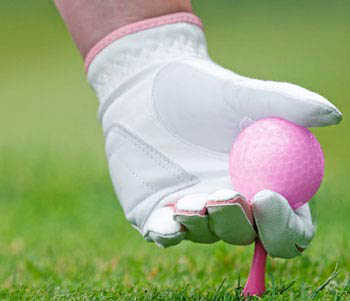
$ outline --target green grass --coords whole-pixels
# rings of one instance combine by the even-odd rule
[[[116,199],[109,179],[103,146],[103,137],[97,118],[97,100],[85,81],[82,63],[64,27],[49,0],[29,0],[22,3],[5,0],[0,4],[0,100],[0,300],[238,300],[249,270],[253,247],[243,248],[220,243],[212,245],[198,245],[187,242],[173,248],[162,250],[144,240],[125,220]],[[350,6],[348,1],[300,1],[217,0],[213,1],[195,1],[195,8],[206,24],[210,53],[215,60],[239,73],[254,77],[295,82],[324,94],[340,107],[345,116],[341,126],[314,130],[324,148],[326,159],[326,178],[312,205],[318,230],[313,242],[304,255],[293,260],[269,260],[267,278],[268,291],[263,300],[350,300],[350,195],[348,191],[350,166],[349,148],[350,144],[349,101]]]

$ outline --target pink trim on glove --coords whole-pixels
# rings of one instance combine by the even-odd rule
[[[203,26],[201,21],[198,17],[191,13],[181,12],[183,13],[176,13],[154,18],[144,20],[124,26],[114,31],[108,35],[96,44],[88,53],[85,59],[85,67],[87,72],[90,65],[95,57],[105,48],[110,44],[118,39],[122,38],[123,36],[131,34],[140,31],[156,27],[163,25],[181,22],[185,22],[190,23],[197,25],[202,28]]]
[[[254,225],[254,219],[251,208],[250,204],[248,203],[244,197],[240,196],[237,196],[233,198],[228,200],[223,201],[221,200],[213,201],[209,201],[206,203],[206,207],[214,207],[218,206],[218,207],[222,206],[239,205],[245,213],[247,217],[251,224],[252,225]]]

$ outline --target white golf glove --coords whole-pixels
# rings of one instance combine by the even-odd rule
[[[308,205],[302,207],[294,212],[282,196],[270,191],[263,191],[254,196],[251,207],[243,196],[235,191],[228,174],[228,158],[230,150],[239,132],[253,121],[268,117],[281,117],[300,125],[309,127],[336,124],[341,121],[341,114],[335,106],[319,95],[292,84],[258,80],[240,76],[214,63],[208,56],[205,39],[198,17],[188,13],[179,13],[136,23],[115,31],[95,46],[87,57],[88,79],[98,95],[100,106],[99,112],[106,139],[106,147],[112,181],[126,217],[141,233],[147,240],[165,247],[177,244],[184,239],[202,243],[212,243],[220,240],[237,245],[251,244],[257,236],[256,228],[268,253],[273,257],[292,258],[307,247],[313,236],[314,230]]]

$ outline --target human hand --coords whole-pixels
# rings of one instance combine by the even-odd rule
[[[306,127],[321,126],[340,123],[341,115],[338,109],[323,97],[293,84],[257,80],[238,75],[214,63],[207,54],[205,38],[197,17],[187,13],[181,13],[143,21],[114,32],[91,51],[87,58],[89,80],[96,91],[100,102],[100,114],[106,139],[106,147],[112,181],[127,218],[141,233],[148,240],[165,247],[174,245],[185,239],[201,243],[211,243],[220,240],[237,245],[246,245],[252,243],[256,237],[255,222],[265,248],[270,255],[285,258],[295,257],[309,244],[314,232],[308,204],[294,212],[283,197],[271,191],[260,192],[253,198],[251,207],[242,195],[234,191],[228,172],[228,156],[235,139],[241,130],[256,120],[269,117],[279,117]]]

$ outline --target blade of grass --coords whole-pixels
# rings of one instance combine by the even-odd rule
[[[329,283],[337,277],[338,273],[338,263],[337,263],[332,273],[325,282],[312,292],[311,297],[313,299],[325,288],[326,288]]]

